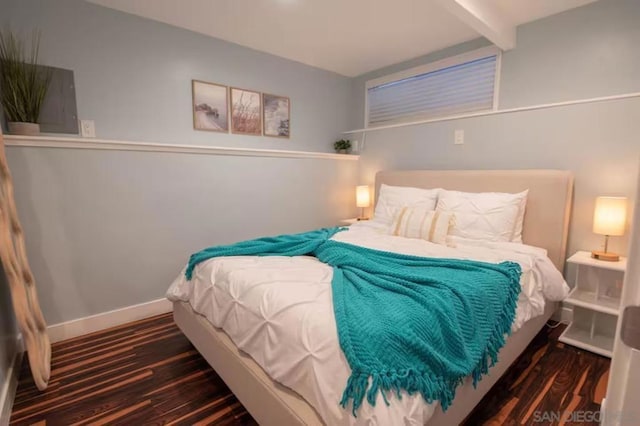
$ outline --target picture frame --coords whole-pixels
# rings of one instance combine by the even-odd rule
[[[260,92],[233,87],[230,87],[230,94],[231,104],[230,110],[231,114],[231,133],[238,134],[260,136],[262,135],[262,97]]]
[[[192,80],[192,98],[193,126],[195,130],[209,131],[229,133],[229,92],[227,86],[217,84],[199,80]]]
[[[283,138],[290,138],[290,122],[291,102],[289,97],[263,93],[263,98],[262,102],[263,108],[263,132],[264,136]]]

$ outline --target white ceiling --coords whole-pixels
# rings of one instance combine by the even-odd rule
[[[491,8],[491,25],[498,19],[500,27],[512,27],[589,3],[596,0],[313,0],[87,0],[93,3],[159,21],[348,76],[354,76],[451,46],[487,34],[477,30],[478,25],[469,25],[469,21],[442,5],[447,2],[464,4],[463,8]],[[483,22],[478,21],[483,29]]]

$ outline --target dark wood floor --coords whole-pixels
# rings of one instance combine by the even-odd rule
[[[256,423],[222,381],[176,327],[169,313],[53,345],[52,373],[49,388],[41,393],[33,385],[25,359],[11,419],[11,425],[156,424],[181,424],[252,425]],[[608,359],[564,345],[556,341],[561,327],[543,330],[468,418],[465,425],[494,424],[531,424],[542,416],[541,409],[560,413],[580,410],[597,410],[605,391],[609,366]]]
[[[577,412],[583,411],[598,412],[601,402],[605,395],[608,379],[610,359],[557,342],[557,338],[566,327],[561,325],[555,328],[545,327],[534,339],[523,353],[513,364],[479,404],[466,421],[465,426],[480,425],[507,425],[590,424],[597,425],[598,422],[589,423],[581,422],[548,421],[549,419],[576,420],[598,417],[589,415],[581,417]]]
[[[11,420],[12,425],[42,424],[51,425],[115,424],[130,425],[155,424],[208,425],[255,425],[255,422],[226,386],[175,325],[171,314],[165,314],[56,344],[52,348],[52,372],[48,389],[41,394],[32,382],[26,359],[23,366]]]

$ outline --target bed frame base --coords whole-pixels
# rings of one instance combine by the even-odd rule
[[[232,391],[258,423],[265,426],[296,425],[322,425],[323,421],[314,409],[298,394],[271,379],[251,357],[239,350],[223,331],[214,327],[206,318],[195,312],[187,302],[173,302],[174,320],[182,331]],[[523,351],[555,311],[557,304],[548,302],[544,314],[529,321],[509,338],[499,354],[500,360],[474,389],[469,380],[457,390],[456,397],[451,407],[444,413],[439,406],[427,424],[431,426],[460,424]]]
[[[226,384],[258,423],[265,426],[300,425],[323,425],[321,418],[311,406],[296,393],[272,380],[250,356],[239,350],[225,332],[216,328],[203,316],[195,312],[187,302],[173,302],[173,316],[176,324]]]

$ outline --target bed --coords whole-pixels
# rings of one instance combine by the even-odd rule
[[[460,256],[493,262],[514,255],[523,266],[523,275],[540,276],[535,287],[524,292],[530,297],[528,304],[518,305],[517,326],[498,355],[500,360],[474,389],[469,381],[458,388],[453,404],[445,413],[438,404],[426,404],[419,396],[405,397],[400,401],[393,399],[390,405],[363,406],[364,411],[356,418],[337,405],[345,379],[345,362],[334,335],[324,329],[331,329],[331,306],[318,302],[328,297],[331,269],[311,258],[260,258],[246,257],[224,261],[205,262],[196,269],[193,281],[202,284],[186,285],[180,276],[167,294],[174,304],[174,318],[180,328],[258,422],[265,425],[326,424],[391,424],[395,423],[439,425],[460,423],[471,411],[544,325],[555,310],[556,303],[540,301],[541,297],[559,300],[562,295],[547,297],[544,280],[558,279],[563,268],[572,195],[573,179],[570,172],[547,170],[521,170],[517,171],[401,171],[379,172],[376,177],[376,192],[382,184],[474,192],[517,192],[529,190],[522,234],[524,244],[515,248],[498,244],[461,246],[454,249],[437,247],[429,254],[417,243],[381,238],[364,224],[338,236],[345,242],[361,244],[375,249],[389,249],[388,244],[401,244],[398,250],[413,254],[441,257]],[[252,294],[240,295],[242,282],[262,279],[259,308],[251,310]],[[296,309],[301,310],[298,318],[302,328],[313,330],[314,339],[285,323]],[[235,308],[221,309],[212,302],[214,292],[217,299],[229,299],[224,303]],[[288,340],[299,339],[304,352],[288,347]],[[264,285],[275,283],[284,291],[277,295]],[[211,285],[214,277],[225,277],[222,284]],[[539,264],[550,265],[553,270],[541,271]],[[293,300],[289,306],[282,301],[289,298]],[[225,331],[213,325],[225,324]],[[305,281],[304,291],[298,281]],[[264,300],[268,301],[265,313]]]

